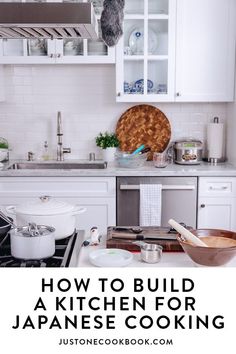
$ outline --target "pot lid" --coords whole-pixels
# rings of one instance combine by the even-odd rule
[[[18,213],[32,215],[54,215],[68,213],[73,211],[74,210],[74,206],[66,202],[59,201],[52,198],[52,197],[47,196],[43,196],[36,200],[36,201],[23,204],[16,207],[16,212]]]
[[[186,138],[188,139],[182,139],[176,140],[174,144],[175,148],[201,148],[202,150],[203,143],[199,140],[191,138]]]
[[[27,226],[23,226],[14,228],[10,233],[13,235],[20,237],[40,237],[49,235],[55,232],[55,228],[49,226],[41,225],[37,225],[33,223],[29,223]]]

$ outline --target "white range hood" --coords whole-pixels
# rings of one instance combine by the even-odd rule
[[[13,38],[24,38],[31,39],[35,38],[42,39],[48,39],[77,38],[94,39],[98,38],[98,27],[92,4],[90,3],[9,3],[0,2],[0,38],[12,39]]]

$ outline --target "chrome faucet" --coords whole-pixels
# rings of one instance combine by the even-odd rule
[[[62,136],[63,136],[62,127],[61,112],[58,112],[57,119],[57,161],[64,161],[64,154],[67,153],[71,153],[71,149],[69,148],[65,148],[63,147]]]

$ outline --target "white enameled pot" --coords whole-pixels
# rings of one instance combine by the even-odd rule
[[[17,226],[21,226],[26,225],[30,223],[34,223],[38,225],[47,225],[51,226],[55,228],[55,240],[65,238],[73,234],[76,227],[76,215],[86,212],[86,208],[77,207],[66,202],[55,200],[52,197],[44,196],[35,201],[16,206],[10,206],[6,207],[7,212],[16,216],[16,222]]]
[[[26,260],[38,260],[48,258],[53,256],[55,252],[55,229],[52,227],[39,225],[37,228],[37,235],[32,236],[28,226],[19,227],[15,228],[10,231],[11,253],[13,257]]]

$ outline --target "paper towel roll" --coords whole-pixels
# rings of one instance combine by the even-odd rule
[[[207,138],[208,154],[208,158],[210,158],[219,159],[223,157],[224,139],[224,124],[220,123],[209,123],[207,127]]]

